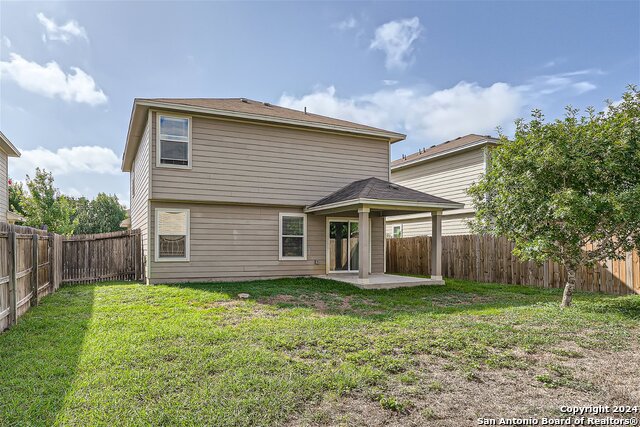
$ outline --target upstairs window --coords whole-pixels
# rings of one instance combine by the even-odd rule
[[[186,209],[166,209],[156,209],[156,261],[189,261],[189,242],[190,238],[189,227],[190,210]]]
[[[159,140],[159,164],[162,165],[178,167],[190,167],[190,145],[191,119],[186,117],[177,117],[160,115],[158,120],[159,126]]]
[[[306,215],[302,213],[281,213],[280,216],[279,257],[280,260],[302,260],[306,259]]]

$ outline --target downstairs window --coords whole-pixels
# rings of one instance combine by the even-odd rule
[[[156,210],[156,261],[189,261],[189,248],[190,232],[189,228],[190,212],[188,209],[170,209],[160,208]]]
[[[279,236],[279,260],[305,260],[307,255],[306,244],[306,215],[302,213],[280,213]]]

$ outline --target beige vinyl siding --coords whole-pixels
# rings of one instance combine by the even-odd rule
[[[392,170],[392,182],[439,197],[465,204],[465,208],[471,208],[471,198],[466,194],[466,190],[484,171],[484,148],[478,148],[426,162],[402,169]],[[452,212],[445,212],[445,215],[454,213]]]
[[[303,206],[311,203],[356,180],[372,177],[388,180],[388,166],[389,144],[384,140],[310,131],[302,129],[284,128],[244,122],[234,122],[196,116],[192,117],[192,168],[188,169],[157,167],[156,113],[154,113],[152,154],[153,162],[152,191],[153,199],[170,200],[204,201]]]
[[[466,222],[473,217],[471,198],[466,193],[467,188],[478,179],[485,169],[485,163],[484,146],[470,150],[458,153],[402,169],[392,170],[392,181],[401,185],[439,197],[465,204],[465,208],[443,212],[442,227],[442,235],[457,235],[470,233]],[[394,217],[387,218],[386,234],[391,236],[393,225],[403,224],[403,237],[411,237],[421,235],[431,235],[431,216],[427,214],[420,218],[409,219]]]
[[[212,281],[243,280],[275,277],[325,275],[326,241],[326,220],[325,216],[307,215],[307,260],[279,260],[279,213],[303,212],[301,208],[269,206],[269,207],[191,203],[152,202],[152,211],[160,207],[186,209],[190,209],[190,260],[186,262],[152,262],[152,283],[195,281]],[[372,271],[383,272],[383,223],[381,218],[374,218],[373,232],[376,237],[372,242]],[[151,249],[155,249],[155,215],[151,215],[152,230]]]
[[[7,212],[9,208],[8,195],[8,158],[7,154],[0,150],[0,221],[6,222],[7,218]]]
[[[149,199],[150,193],[149,189],[150,155],[150,138],[151,130],[150,123],[147,123],[141,139],[140,144],[133,163],[133,169],[134,173],[130,174],[131,200],[130,205],[131,225],[132,229],[141,229],[143,250],[148,261],[148,245]],[[135,194],[132,190],[135,185]]]
[[[386,231],[388,236],[393,236],[393,226],[402,224],[403,237],[413,237],[423,235],[431,235],[432,228],[430,214],[426,218],[398,221],[393,221],[388,217],[387,222]],[[473,213],[464,213],[466,214],[447,215],[443,215],[442,224],[442,235],[459,235],[471,233],[467,225],[467,221],[473,218]]]

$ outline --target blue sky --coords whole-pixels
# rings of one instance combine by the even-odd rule
[[[640,83],[640,1],[438,2],[204,2],[0,2],[0,128],[25,155],[10,162],[10,176],[21,180],[38,165],[53,171],[58,186],[67,194],[93,196],[99,192],[115,193],[128,204],[128,176],[119,171],[133,97],[246,97],[348,119],[407,133],[407,140],[394,145],[393,158],[470,132],[495,134],[496,125],[510,132],[514,118],[527,116],[531,108],[542,108],[548,118],[560,117],[566,104],[581,108],[591,105],[602,108],[604,99],[618,100],[627,83]]]

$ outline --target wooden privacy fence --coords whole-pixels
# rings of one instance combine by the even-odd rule
[[[514,245],[505,238],[499,238],[485,235],[442,236],[442,273],[445,277],[487,282],[518,284],[557,288],[564,287],[567,277],[566,270],[557,263],[549,261],[539,265],[534,262],[521,261],[511,253]],[[577,273],[577,290],[596,291],[620,295],[640,292],[640,259],[637,252],[626,254],[624,260],[609,260],[603,265],[591,269],[581,268]],[[431,270],[431,236],[419,236],[406,238],[387,239],[387,273],[429,275]]]
[[[126,230],[124,231],[87,235],[65,236],[62,242],[63,266],[63,283],[88,283],[109,280],[143,280],[141,230]]]
[[[18,318],[24,314],[30,307],[37,305],[40,299],[58,289],[62,279],[61,265],[62,253],[62,240],[60,236],[41,230],[31,228],[0,223],[0,332],[16,322]]]
[[[0,223],[0,332],[16,323],[18,318],[38,303],[41,298],[56,291],[62,283],[86,283],[107,280],[143,280],[144,271],[142,260],[141,234],[138,229],[119,232],[65,237],[33,228]]]

